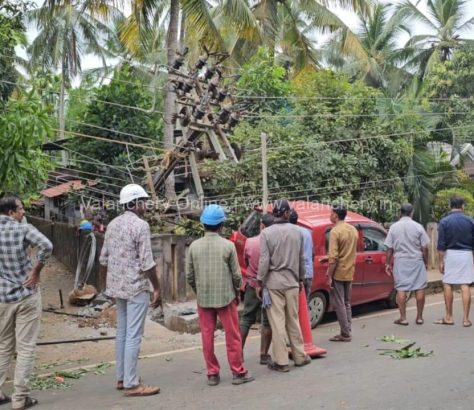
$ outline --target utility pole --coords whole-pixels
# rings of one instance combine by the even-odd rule
[[[263,214],[267,213],[268,199],[268,192],[267,169],[267,134],[263,132],[261,134],[261,144],[262,166],[262,183],[263,193],[262,198]]]

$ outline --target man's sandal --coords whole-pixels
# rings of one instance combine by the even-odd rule
[[[116,389],[120,391],[124,390],[124,385],[123,381],[117,381],[116,388]],[[140,385],[142,383],[142,379],[140,376],[139,381]]]
[[[32,407],[38,404],[39,403],[38,400],[30,397],[26,397],[24,403],[23,407],[17,408],[14,409],[17,410],[24,410]]]
[[[137,386],[132,388],[126,389],[124,395],[128,397],[148,396],[157,394],[161,391],[159,387],[144,385],[141,384]]]

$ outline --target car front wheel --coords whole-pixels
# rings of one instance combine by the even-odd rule
[[[315,328],[322,320],[326,311],[327,299],[324,293],[318,291],[310,295],[309,301],[308,303],[310,315],[311,328]]]

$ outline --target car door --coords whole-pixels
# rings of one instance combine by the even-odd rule
[[[356,261],[356,265],[354,277],[352,287],[352,297],[351,304],[356,305],[362,303],[363,294],[364,276],[364,254],[362,251],[362,236],[359,230],[359,237],[357,247]],[[329,248],[329,239],[330,233],[332,226],[326,227],[326,240],[325,242],[326,256]],[[357,228],[359,227],[355,224],[352,224]],[[327,269],[327,264],[325,264],[325,265]]]
[[[386,236],[386,232],[381,228],[376,225],[365,224],[360,226],[363,237],[363,244],[364,248],[363,253],[364,269],[363,296],[364,302],[382,299],[387,297],[393,287],[392,278],[385,273],[385,263],[386,259],[385,252],[386,248],[384,244]]]

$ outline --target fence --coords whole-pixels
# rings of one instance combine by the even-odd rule
[[[157,274],[160,285],[163,300],[167,302],[182,301],[188,300],[191,296],[190,290],[186,283],[185,270],[185,260],[187,248],[191,240],[185,236],[164,234],[162,235],[152,235],[152,245],[153,255],[157,265]],[[53,255],[69,269],[74,273],[77,267],[79,251],[87,236],[83,233],[78,236],[76,227],[60,222],[52,222],[41,218],[30,216],[28,221],[49,238],[54,245]],[[105,290],[106,278],[100,274],[98,261],[103,242],[103,235],[95,232],[97,243],[95,263],[88,282],[93,285],[100,291]]]

